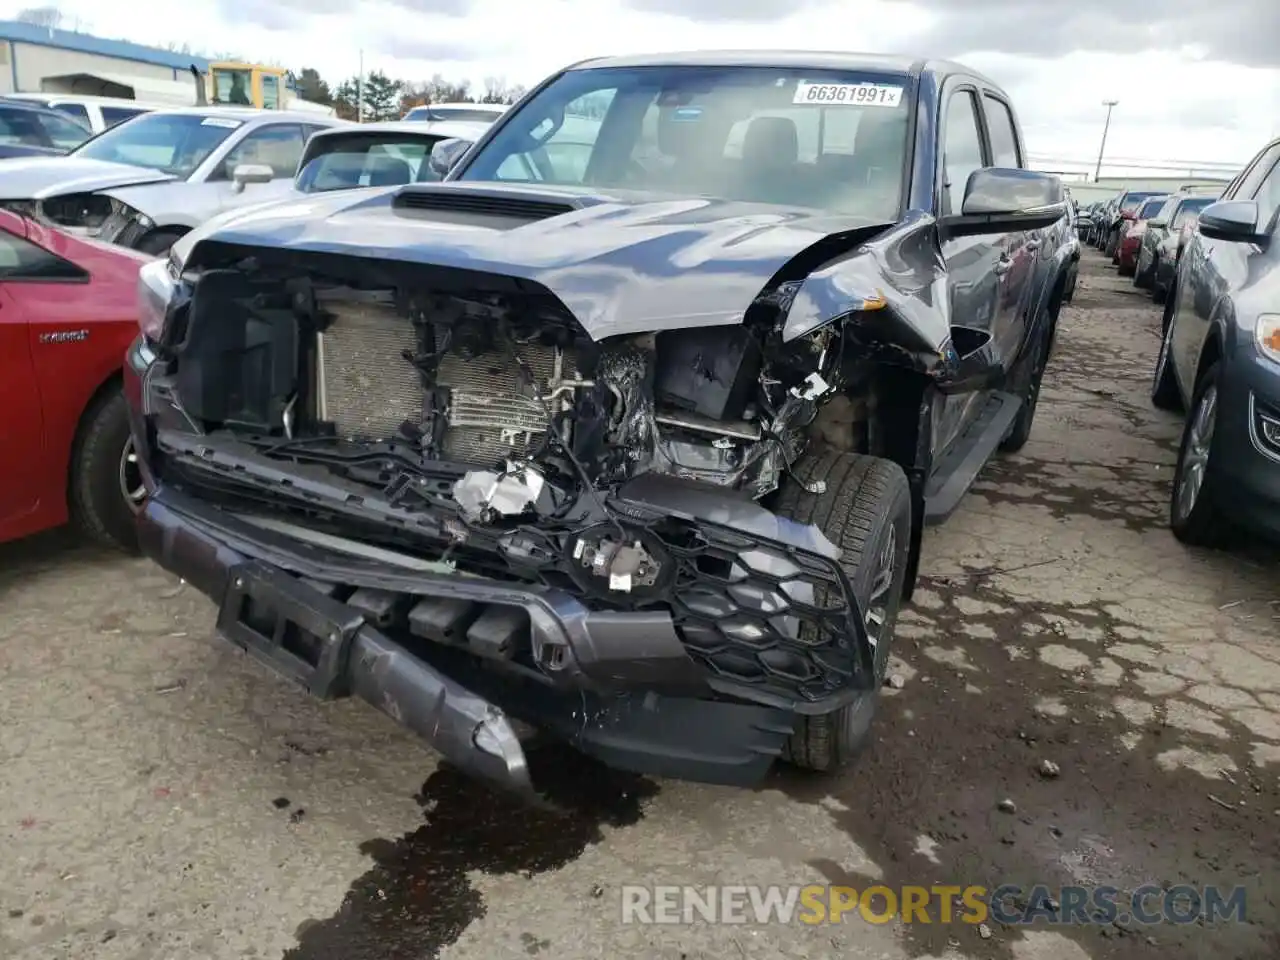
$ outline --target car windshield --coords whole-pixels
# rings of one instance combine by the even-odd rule
[[[1140,205],[1148,198],[1154,195],[1151,191],[1144,193],[1128,193],[1122,200],[1120,204],[1121,211],[1131,213],[1137,210]]]
[[[155,169],[184,179],[190,176],[243,121],[192,114],[145,114],[110,128],[73,152],[75,156]]]
[[[1198,216],[1199,212],[1213,203],[1216,199],[1209,197],[1184,200],[1179,206],[1172,222],[1172,228],[1181,228],[1188,220]]]
[[[445,138],[437,135],[354,133],[314,137],[310,142],[296,180],[297,189],[308,193],[439,180],[426,161],[435,143]]]
[[[492,122],[499,115],[499,111],[464,107],[421,106],[409,111],[402,119],[408,121],[421,122],[435,120]]]
[[[909,78],[903,75],[790,68],[706,67],[673,66],[588,69],[564,72],[511,116],[459,175],[462,180],[553,184],[561,187],[602,188],[808,207],[863,216],[879,221],[896,220],[901,207],[909,122]]]
[[[1150,200],[1144,203],[1138,215],[1138,219],[1149,219],[1156,216],[1164,204],[1166,198],[1161,197],[1154,200]]]

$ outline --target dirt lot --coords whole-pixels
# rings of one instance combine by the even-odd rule
[[[211,605],[145,562],[97,555],[55,536],[0,549],[0,834],[5,852],[0,887],[0,955],[18,960],[276,957],[290,960],[627,956],[699,957],[1256,958],[1280,956],[1280,584],[1276,553],[1247,544],[1229,553],[1188,552],[1170,537],[1164,521],[1178,419],[1152,411],[1145,396],[1159,328],[1154,307],[1089,253],[1080,289],[1063,326],[1031,444],[993,467],[949,524],[927,538],[922,589],[900,628],[895,673],[906,681],[885,700],[875,743],[855,769],[834,783],[781,775],[757,792],[622,777],[558,752],[537,759],[575,814],[558,818],[530,812],[438,765],[432,753],[360,703],[314,704],[211,636]],[[1215,884],[1247,887],[1247,922],[1219,925],[1005,927],[869,924],[855,917],[840,926],[622,925],[622,884],[768,884],[846,882],[860,889],[872,880],[901,884]],[[1041,762],[1057,764],[1058,776],[1040,776]]]

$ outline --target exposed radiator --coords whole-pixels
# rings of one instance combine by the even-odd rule
[[[318,340],[319,417],[333,422],[340,435],[372,439],[391,437],[406,420],[419,425],[422,419],[422,392],[417,373],[403,355],[416,349],[413,325],[387,305],[350,302],[330,307],[335,319]],[[548,424],[547,406],[530,395],[520,364],[509,354],[495,351],[469,360],[447,355],[438,366],[437,383],[451,390],[443,454],[459,462],[490,466],[507,457],[523,455],[546,431]],[[520,357],[545,397],[550,391],[547,384],[577,376],[572,357],[544,346],[521,346]]]
[[[490,465],[506,457],[524,455],[535,441],[547,432],[550,405],[529,396],[520,364],[510,354],[488,353],[469,360],[448,356],[440,363],[437,382],[450,388],[449,426],[444,443],[444,451],[448,459]],[[520,347],[520,357],[545,396],[547,384],[571,373],[568,360],[560,361],[564,371],[557,376],[557,354],[553,349],[539,346]]]
[[[341,436],[380,440],[394,435],[405,420],[421,423],[423,397],[417,371],[404,358],[404,351],[416,351],[415,330],[408,319],[398,316],[391,307],[370,303],[349,302],[331,311],[336,315],[329,328],[317,337],[319,419],[332,421]]]

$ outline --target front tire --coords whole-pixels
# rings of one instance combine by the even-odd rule
[[[141,239],[135,248],[140,252],[157,257],[167,256],[172,246],[183,234],[179,231],[167,230],[156,230]]]
[[[1220,363],[1214,363],[1204,374],[1197,385],[1184,426],[1174,478],[1170,507],[1170,526],[1176,538],[1186,544],[1194,546],[1213,546],[1220,542],[1230,523],[1218,507],[1217,450],[1214,444],[1219,408]]]
[[[69,507],[73,522],[85,536],[101,545],[132,553],[138,549],[135,521],[136,510],[146,495],[138,474],[128,422],[126,402],[119,390],[112,390],[96,399],[84,416],[73,449],[69,481]]]
[[[802,768],[831,773],[847,765],[858,754],[868,739],[886,669],[896,621],[901,604],[912,536],[911,492],[906,476],[895,462],[870,456],[827,450],[802,458],[782,487],[777,512],[798,522],[815,524],[842,552],[842,562],[875,647],[873,686],[859,693],[852,702],[829,714],[798,717],[795,730],[784,749],[783,759]],[[823,480],[827,486],[821,494],[810,493],[801,485]]]

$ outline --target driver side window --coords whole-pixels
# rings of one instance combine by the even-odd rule
[[[975,92],[961,89],[950,97],[945,118],[942,166],[944,173],[944,189],[942,195],[943,215],[958,214],[962,211],[964,193],[970,173],[985,167]]]
[[[592,91],[566,104],[563,125],[532,151],[509,155],[496,170],[496,179],[523,182],[547,182],[559,184],[578,185],[584,182],[588,163],[600,131],[600,127],[616,92],[612,89]],[[548,119],[530,133],[537,139],[552,128],[552,121]]]
[[[237,166],[243,164],[265,165],[271,167],[276,178],[292,179],[305,146],[305,140],[300,126],[292,124],[274,124],[257,129],[250,133],[228,152],[217,175],[210,179],[229,180]]]

